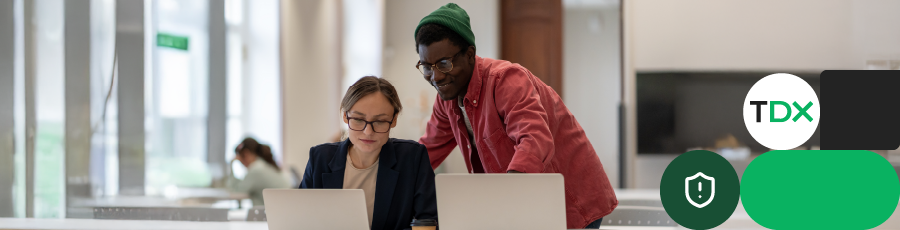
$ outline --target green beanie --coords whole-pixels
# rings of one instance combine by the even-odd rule
[[[416,37],[421,26],[433,23],[447,27],[458,34],[471,45],[475,47],[475,38],[470,26],[470,20],[465,10],[454,3],[448,3],[434,11],[430,14],[422,18],[415,30],[414,39]]]

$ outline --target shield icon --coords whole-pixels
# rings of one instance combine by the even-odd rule
[[[713,199],[715,196],[715,178],[706,175],[701,172],[699,172],[694,175],[685,178],[685,195],[689,203],[698,208],[702,208],[706,206],[713,201]],[[705,202],[701,203],[696,202],[693,196],[690,195],[690,184],[696,184],[697,191],[702,191],[703,187],[703,180],[695,180],[699,177],[709,182],[710,186],[709,185],[710,194],[708,198]],[[698,195],[698,199],[702,198],[702,195]],[[694,183],[691,181],[695,181]]]

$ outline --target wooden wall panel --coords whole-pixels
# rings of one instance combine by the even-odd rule
[[[561,0],[501,0],[500,4],[501,52],[501,58],[521,65],[528,69],[536,76],[552,87],[562,97],[563,66],[562,61],[563,46],[562,41],[563,6]]]

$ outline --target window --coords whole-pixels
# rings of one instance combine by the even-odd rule
[[[64,96],[64,63],[63,57],[64,27],[63,20],[64,2],[60,0],[38,0],[34,3],[35,73],[34,85],[36,130],[34,141],[35,170],[34,179],[34,210],[36,218],[63,218],[65,214],[64,198],[65,194],[64,179],[64,126],[65,103]]]
[[[114,0],[91,1],[91,102],[91,125],[93,132],[91,147],[91,170],[92,191],[95,196],[113,196],[118,194],[118,99],[116,80],[113,75],[116,71],[113,65],[114,59],[116,28],[115,9],[116,5]]]
[[[18,218],[22,218],[26,217],[25,211],[26,195],[25,190],[26,179],[25,175],[26,169],[25,156],[26,152],[25,147],[26,143],[25,139],[26,135],[25,128],[25,114],[24,53],[24,0],[17,0],[14,2],[15,8],[15,35],[14,92],[14,126],[15,150],[14,160],[15,176],[13,188],[14,198],[14,216]]]
[[[227,128],[225,153],[226,161],[233,159],[235,148],[244,137],[252,137],[261,143],[270,145],[276,162],[281,162],[283,154],[282,149],[281,87],[279,42],[279,1],[275,0],[235,0],[226,0],[226,8],[228,81],[227,85]],[[231,168],[237,177],[242,177],[246,169],[236,161]]]
[[[145,101],[147,118],[146,123],[146,186],[145,190],[147,195],[159,195],[168,187],[205,187],[211,185],[211,177],[207,162],[208,61],[208,6],[206,1],[180,0],[160,0],[151,2],[151,16],[152,20],[150,32],[154,39],[146,41],[152,44],[151,54],[152,64],[152,74],[147,76],[146,95]]]

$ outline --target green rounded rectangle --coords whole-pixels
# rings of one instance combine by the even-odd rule
[[[741,197],[745,210],[754,221],[767,228],[774,229],[868,229],[876,227],[886,221],[897,207],[900,199],[900,180],[892,165],[883,157],[870,151],[860,150],[777,150],[765,153],[753,160],[744,173],[741,179]]]
[[[184,50],[188,50],[189,40],[188,36],[181,36],[163,33],[157,33],[157,46],[162,47],[168,47],[176,49]]]

